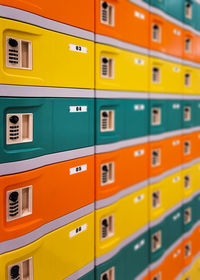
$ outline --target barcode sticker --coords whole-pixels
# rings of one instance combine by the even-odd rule
[[[87,112],[87,106],[69,106],[69,111],[70,113],[79,112]]]
[[[87,170],[87,164],[85,164],[83,165],[71,168],[70,169],[70,175],[72,175],[78,173],[83,172]]]
[[[69,48],[72,52],[73,51],[84,53],[87,53],[87,48],[86,47],[73,44],[69,44]]]

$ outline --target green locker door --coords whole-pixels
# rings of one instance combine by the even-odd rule
[[[194,26],[195,24],[194,28],[199,31],[200,31],[200,22],[199,18],[200,12],[200,3],[195,2],[194,5]]]
[[[195,28],[195,16],[196,12],[195,11],[196,7],[198,4],[193,0],[184,0],[183,6],[184,22],[186,24],[194,28]]]
[[[125,115],[125,120],[124,124],[126,125],[125,130],[125,139],[130,139],[147,136],[148,134],[148,109],[149,111],[148,104],[148,100],[144,99],[130,99],[128,100],[124,100],[125,106],[125,111],[124,109]]]
[[[167,131],[171,131],[180,130],[182,127],[182,107],[181,100],[168,100],[167,103]]]
[[[79,280],[94,280],[95,278],[94,279],[95,275],[94,270],[93,270],[89,272],[85,275],[79,278]]]
[[[151,6],[154,6],[159,9],[165,12],[166,10],[166,4],[167,0],[150,0],[151,4]]]
[[[125,129],[124,125],[125,121],[124,110],[124,100],[116,99],[96,99],[96,145],[106,144],[111,143],[122,140],[125,138]]]
[[[193,100],[194,115],[194,126],[200,126],[200,101],[198,100]]]
[[[149,232],[147,231],[141,235],[133,241],[128,245],[127,245],[125,249],[125,259],[124,261],[125,265],[126,277],[122,279],[132,280],[139,276],[142,273],[147,269],[148,269],[149,261]]]
[[[0,126],[1,130],[0,145],[0,163],[3,163],[23,160],[40,156],[52,152],[52,139],[51,135],[52,131],[52,102],[44,98],[0,98]]]
[[[162,222],[155,226],[151,228],[150,229],[150,264],[152,264],[158,260],[162,257],[165,251],[164,234],[165,225],[165,221],[162,221]]]
[[[101,264],[95,267],[95,279],[98,280],[110,279],[113,280],[126,280],[125,268],[125,264],[124,260],[125,260],[124,250],[122,249],[113,257]]]
[[[182,128],[190,128],[195,126],[195,109],[196,101],[190,100],[183,100],[182,103]]]
[[[184,203],[182,211],[184,228],[184,233],[190,231],[192,228],[195,222],[195,198],[193,198],[193,199],[185,203]]]
[[[58,152],[76,149],[95,145],[94,144],[94,100],[87,98],[82,99],[76,98],[58,98],[53,100],[53,114],[52,118],[53,138],[53,145],[54,152]]]
[[[157,99],[156,100],[152,99],[153,100],[150,100],[149,118],[150,126],[150,135],[160,134],[166,132],[167,130],[167,100]]]
[[[194,224],[195,224],[200,221],[200,194],[199,194],[195,196],[193,204],[194,208],[193,213],[193,220]]]
[[[183,22],[184,8],[183,9],[184,3],[185,0],[167,0],[166,5],[166,10],[167,14],[168,14],[178,20],[182,22]]]

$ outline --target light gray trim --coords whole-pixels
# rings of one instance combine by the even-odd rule
[[[190,195],[190,197],[185,198],[181,201],[183,202],[183,206],[188,203],[192,202],[193,199],[200,194],[200,189],[195,192],[191,194],[193,195]]]
[[[165,60],[167,60],[169,62],[181,64],[183,60],[180,58],[170,55],[169,55],[165,53],[160,52],[153,50],[149,50],[149,55],[152,57],[159,58]]]
[[[182,165],[182,169],[186,169],[191,167],[192,166],[197,163],[200,163],[200,158],[197,158],[189,162]]]
[[[156,183],[171,175],[173,175],[173,174],[181,171],[181,169],[182,165],[181,165],[179,166],[178,166],[174,168],[168,170],[157,176],[149,178],[149,185],[152,184]]]
[[[146,269],[136,277],[135,276],[134,280],[141,280],[142,279],[149,273],[149,269],[148,268]]]
[[[140,99],[148,99],[149,95],[148,93],[144,92],[140,92],[122,91],[104,90],[95,90],[95,97],[101,99],[99,98],[106,99]]]
[[[138,183],[119,192],[114,195],[107,198],[101,200],[97,200],[95,203],[95,209],[99,209],[110,205],[116,202],[124,197],[133,193],[137,191],[143,189],[141,188],[147,187],[148,183],[147,179],[146,181],[145,181]]]
[[[182,130],[182,134],[189,134],[200,131],[200,126],[196,126],[198,127],[193,127],[185,129]]]
[[[182,203],[180,202],[178,203],[163,213],[164,214],[155,220],[150,222],[149,224],[150,228],[152,228],[163,222],[166,218],[174,212],[181,208],[182,207]]]
[[[17,173],[26,171],[31,170],[37,168],[55,163],[61,162],[78,158],[87,156],[95,154],[94,153],[94,146],[90,146],[92,147],[89,147],[62,152],[44,155],[39,157],[14,162],[2,163],[0,165],[0,175],[5,175]]]
[[[184,29],[193,33],[198,36],[200,36],[200,32],[199,31],[195,29],[191,26],[187,24],[183,23],[183,29]]]
[[[149,94],[149,98],[150,100],[153,99],[151,100],[156,99],[162,99],[167,100],[165,99],[174,100],[180,100],[180,102],[183,98],[183,95],[181,94],[175,94],[171,93],[173,94],[160,93],[156,93],[150,92]]]
[[[116,247],[107,253],[96,258],[95,262],[96,266],[101,264],[107,261],[112,258],[118,253],[120,252],[120,250],[129,244],[143,234],[148,230],[148,225],[145,225],[133,234],[128,237],[120,242]]]
[[[141,144],[147,143],[148,141],[148,136],[144,136],[146,137],[141,137],[128,140],[123,140],[121,141],[108,144],[96,145],[95,148],[95,153],[100,154],[98,153],[103,153],[115,151],[119,149],[125,148]]]
[[[0,87],[0,97],[52,97],[59,98],[57,97],[72,98],[94,98],[94,90],[92,89],[67,88],[55,87],[49,87],[31,86],[11,85],[1,84]]]
[[[197,223],[193,225],[191,229],[183,234],[183,238],[184,240],[192,235],[193,232],[200,224],[199,220]]]
[[[200,95],[190,95],[184,94],[182,99],[185,100],[200,100]]]
[[[132,44],[127,42],[122,41],[118,39],[113,38],[108,36],[96,34],[95,37],[95,42],[104,44],[109,45],[129,51],[145,55],[147,56],[149,52],[147,48],[141,47],[137,45]]]
[[[30,24],[50,30],[68,35],[78,37],[80,38],[89,40],[94,41],[94,34],[93,32],[82,29],[76,27],[61,23],[57,21],[46,18],[32,13],[15,8],[0,5],[0,17],[18,21],[23,22]]]
[[[143,0],[128,0],[128,1],[133,3],[134,4],[139,6],[149,11],[150,6],[147,2],[146,4]]]
[[[45,235],[50,233],[78,219],[79,219],[84,216],[88,215],[94,211],[94,203],[92,203],[88,205],[81,208],[61,217],[47,223],[32,231],[31,232],[13,239],[2,242],[0,242],[0,254],[1,254],[14,250],[18,249],[27,245],[37,240]]]
[[[149,142],[151,142],[163,140],[167,138],[176,137],[178,137],[182,135],[182,130],[180,129],[181,130],[176,130],[168,132],[164,132],[160,134],[154,135],[150,135],[149,138]]]
[[[85,275],[94,269],[94,261],[91,262],[83,267],[77,271],[75,272],[71,275],[64,279],[65,280],[76,280]]]

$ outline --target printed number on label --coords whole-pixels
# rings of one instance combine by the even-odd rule
[[[77,112],[87,112],[87,106],[70,106],[69,109],[70,113]]]
[[[69,44],[69,48],[72,52],[73,51],[84,53],[87,53],[87,48],[82,46],[71,44]]]
[[[70,169],[70,175],[82,172],[87,170],[87,164],[79,166],[71,168]]]
[[[76,228],[77,229],[72,230],[69,234],[70,238],[71,238],[77,235],[78,234],[79,234],[87,229],[87,224],[85,224],[81,226]]]

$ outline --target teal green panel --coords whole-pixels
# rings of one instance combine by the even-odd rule
[[[166,227],[165,226],[165,220],[157,225],[151,228],[150,227],[149,233],[150,231],[150,262],[151,264],[155,262],[162,257],[163,253],[164,255],[166,245],[165,244],[163,238],[163,234]],[[160,248],[154,250],[153,245],[154,241],[154,237],[159,231],[161,234],[161,243]]]
[[[165,11],[166,9],[166,4],[167,0],[150,0],[151,4],[151,6],[154,6],[159,9]]]
[[[200,31],[200,19],[199,21],[200,15],[200,5],[199,3],[195,3],[194,14],[194,24],[195,24],[194,28],[199,31]]]
[[[182,127],[182,105],[180,100],[168,100],[167,103],[167,121],[166,130],[169,131],[180,130]]]
[[[193,0],[184,0],[183,8],[184,10],[184,23],[190,26],[195,28],[195,17],[196,11],[195,13],[196,5],[199,5]],[[185,9],[186,5],[190,5],[191,7],[191,18],[187,18],[185,14]]]
[[[163,241],[165,245],[165,250],[169,249],[172,245],[182,237],[183,231],[183,218],[182,207],[180,207],[180,208],[173,212],[173,213],[166,217],[164,224]]]
[[[136,239],[126,246],[124,250],[125,252],[125,258],[124,262],[125,262],[126,279],[129,280],[135,279],[137,277],[148,268],[149,262],[149,232],[147,231]]]
[[[200,221],[200,194],[198,194],[194,199],[194,205],[193,203],[194,208],[193,213],[193,220],[194,224],[195,224]]]
[[[125,139],[124,115],[124,100],[116,99],[96,99],[96,144],[98,145],[111,143]],[[113,119],[114,124],[113,126],[113,130],[111,131],[101,131],[101,121],[104,117],[103,118],[103,114],[106,114],[107,111],[111,111],[114,112]]]
[[[93,269],[92,271],[91,271],[85,275],[78,279],[79,280],[94,280],[95,278],[95,274]]]
[[[190,231],[193,226],[195,222],[195,198],[193,199],[189,202],[188,203],[184,203],[183,208],[183,215],[184,219],[183,217],[184,229],[184,233]],[[190,212],[191,210],[191,216],[189,220],[187,222],[186,219],[189,213],[186,214],[186,212]]]
[[[166,5],[166,10],[167,14],[168,14],[173,17],[179,20],[179,21],[183,22],[184,10],[184,0],[167,0]]]
[[[148,117],[149,111],[148,113],[149,108],[149,104],[148,100],[142,99],[132,99],[128,100],[125,100],[125,120],[124,124],[126,125],[125,130],[125,139],[129,139],[141,137],[149,135],[148,134]]]
[[[53,106],[52,126],[53,136],[54,152],[57,152],[81,148],[94,145],[94,99],[77,99],[57,98],[59,99],[54,99]],[[87,111],[78,111],[81,110],[81,106],[85,106],[87,109]],[[77,112],[70,112],[70,108],[77,108]]]
[[[197,111],[196,109],[195,111],[195,107],[196,101],[190,100],[183,100],[182,103],[182,127],[185,128],[190,128],[195,126],[195,115]],[[186,109],[189,108],[191,113],[191,117],[190,120],[185,120],[184,117],[185,113],[185,109]]]
[[[167,126],[167,105],[168,105],[166,100],[157,100],[151,99],[153,100],[150,100],[149,116],[150,128],[150,135],[159,134],[165,132],[166,132]],[[160,124],[153,124],[153,119],[155,115],[157,115],[160,114]]]
[[[44,98],[0,98],[0,125],[1,129],[0,146],[0,162],[2,163],[14,161],[18,161],[43,155],[52,152],[52,136],[51,138],[52,125],[51,121],[52,117],[52,102],[48,101]],[[6,130],[7,114],[12,114],[15,116],[20,113],[33,113],[33,141],[24,143],[10,144],[6,144]]]
[[[123,249],[113,257],[106,261],[100,265],[96,266],[95,271],[95,279],[98,280],[106,279],[107,274],[108,276],[108,272],[111,268],[112,269],[114,270],[115,280],[126,280],[125,267],[125,258],[124,251]]]
[[[194,117],[194,126],[200,126],[200,101],[196,100],[193,101],[193,105],[194,115],[193,113]]]

